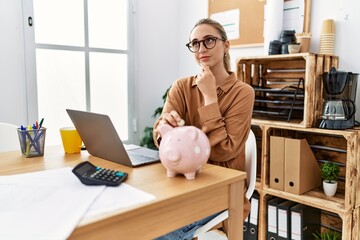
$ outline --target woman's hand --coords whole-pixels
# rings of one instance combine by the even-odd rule
[[[202,65],[202,71],[201,73],[197,75],[196,82],[199,89],[203,95],[205,101],[205,105],[208,105],[212,103],[217,102],[216,83],[216,80],[210,69],[210,67],[206,65]]]
[[[173,110],[169,113],[165,113],[163,114],[161,119],[159,123],[159,126],[163,124],[168,124],[174,127],[181,126],[182,126],[186,123],[185,122],[176,111]]]

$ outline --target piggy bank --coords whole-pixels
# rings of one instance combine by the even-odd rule
[[[200,171],[202,167],[209,159],[211,147],[208,139],[205,133],[204,133],[198,128],[191,126],[182,126],[174,128],[168,124],[160,125],[158,129],[162,139],[159,148],[159,154],[161,162],[167,170],[167,177],[173,177],[177,174],[184,174],[187,179],[194,179],[196,174]]]

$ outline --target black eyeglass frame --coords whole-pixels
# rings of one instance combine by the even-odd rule
[[[186,44],[186,45],[190,52],[195,53],[199,51],[200,49],[200,44],[202,43],[205,48],[208,49],[212,49],[216,46],[216,42],[217,40],[226,41],[226,39],[219,38],[214,36],[209,36],[202,40],[198,41],[196,41],[199,45],[199,47],[196,51],[192,51],[191,48],[193,48],[189,45],[195,41],[190,41],[189,43]],[[209,48],[205,43],[208,39],[213,39],[215,43],[213,47]]]

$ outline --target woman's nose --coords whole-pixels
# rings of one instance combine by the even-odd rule
[[[201,42],[199,46],[199,52],[203,52],[207,50],[207,49],[204,44],[204,42]]]

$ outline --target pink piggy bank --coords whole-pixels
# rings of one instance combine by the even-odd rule
[[[204,133],[198,128],[191,126],[182,126],[174,128],[167,124],[159,126],[159,131],[162,138],[159,149],[159,154],[161,162],[167,170],[167,177],[174,177],[177,173],[184,174],[187,179],[194,179],[197,172],[199,172],[204,164],[208,161],[211,149],[209,141],[205,133]]]

